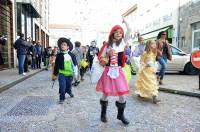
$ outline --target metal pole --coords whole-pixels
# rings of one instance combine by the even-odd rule
[[[199,91],[200,89],[200,68],[199,70]]]

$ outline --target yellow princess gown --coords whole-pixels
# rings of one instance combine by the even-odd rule
[[[141,96],[142,97],[147,98],[151,98],[158,95],[158,85],[156,75],[156,69],[157,71],[156,62],[156,57],[151,51],[150,53],[144,52],[144,53],[141,57],[141,64],[139,68],[139,70],[137,74],[136,87],[136,94]]]

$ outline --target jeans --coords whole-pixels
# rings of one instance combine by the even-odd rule
[[[160,76],[160,80],[163,80],[166,68],[167,64],[167,57],[160,57],[158,60],[159,63],[161,67],[160,68],[160,72],[157,74]]]
[[[72,76],[64,76],[63,74],[59,74],[58,80],[59,82],[59,88],[60,100],[65,100],[65,93],[71,94],[72,93],[71,90],[72,85],[71,85],[73,78]]]
[[[17,55],[18,59],[18,64],[19,62],[18,66],[19,64],[18,68],[19,70],[19,74],[23,74],[24,72],[24,66],[26,55]]]
[[[34,58],[32,58],[32,62],[31,67],[32,69],[36,69],[36,59]]]
[[[27,55],[26,55],[24,63],[24,72],[28,72],[28,60]]]

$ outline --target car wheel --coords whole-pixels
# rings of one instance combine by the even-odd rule
[[[191,62],[190,62],[186,64],[184,70],[185,73],[189,75],[197,75],[199,70],[193,66]]]

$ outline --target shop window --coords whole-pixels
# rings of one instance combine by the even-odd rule
[[[192,42],[193,46],[193,50],[192,48],[193,52],[194,50],[198,50],[200,47],[200,29],[198,30],[193,31],[193,44]]]

